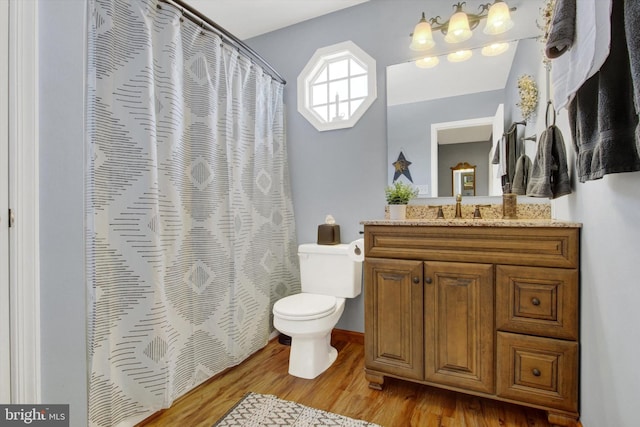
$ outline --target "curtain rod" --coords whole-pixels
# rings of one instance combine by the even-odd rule
[[[183,12],[181,13],[188,12],[187,18],[188,18],[195,23],[203,27],[206,25],[238,48],[244,50],[248,55],[262,64],[267,70],[270,75],[284,85],[286,85],[286,81],[282,77],[266,60],[246,44],[231,33],[200,12],[196,9],[180,0],[158,0],[161,2],[174,5]]]

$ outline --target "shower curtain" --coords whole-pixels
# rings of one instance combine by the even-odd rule
[[[220,38],[183,17],[178,9],[156,0],[88,0],[88,34],[86,178],[86,227],[89,351],[89,425],[96,426],[131,425],[162,408],[212,376],[238,363],[266,344],[272,328],[271,307],[276,300],[298,290],[299,280],[296,241],[284,132],[283,86]]]

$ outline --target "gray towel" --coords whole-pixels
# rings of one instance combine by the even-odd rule
[[[547,57],[551,59],[559,57],[568,50],[572,45],[574,40],[576,27],[576,0],[556,0],[551,23],[549,29],[549,33],[545,47],[545,53]]]
[[[517,126],[514,126],[512,131],[505,134],[506,153],[507,177],[507,182],[512,184],[515,173],[515,164],[517,159],[519,155],[517,144]]]
[[[527,187],[527,196],[536,197],[547,197],[553,199],[571,193],[570,183],[564,141],[561,132],[557,126],[553,125],[547,128],[541,135],[538,144],[538,148]]]
[[[636,114],[640,114],[640,23],[640,1],[625,1],[624,5],[625,27],[631,74]],[[640,124],[637,124],[635,138],[637,146],[637,150],[640,154]]]
[[[523,153],[518,159],[516,163],[514,179],[512,186],[512,193],[519,195],[525,195],[526,193],[527,187],[529,180],[532,163],[528,156]]]
[[[582,85],[569,105],[569,116],[573,137],[573,143],[577,154],[576,169],[579,181],[583,182],[602,178],[605,174],[640,171],[640,136],[637,103],[637,89],[640,84],[640,69],[630,61],[637,64],[639,60],[637,33],[633,33],[628,41],[625,32],[639,27],[640,6],[638,1],[613,0],[612,6],[611,45],[609,56],[599,71]],[[626,10],[632,15],[626,17]]]
[[[515,163],[519,155],[516,142],[517,138],[517,126],[512,125],[513,129],[509,132],[505,132],[496,147],[492,160],[492,164],[499,164],[503,161],[506,168],[506,173],[502,177],[502,184],[508,183],[512,183],[515,172]],[[500,150],[502,145],[505,147],[506,157],[505,159],[501,159]]]

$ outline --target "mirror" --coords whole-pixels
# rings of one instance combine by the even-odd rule
[[[478,26],[469,42],[474,55],[464,63],[449,63],[445,56],[440,56],[440,62],[436,67],[427,69],[417,67],[414,61],[426,53],[412,52],[415,56],[408,62],[387,66],[387,101],[388,181],[393,181],[395,171],[392,165],[402,151],[410,165],[413,183],[420,191],[419,197],[433,197],[452,196],[452,170],[458,163],[465,162],[477,166],[473,180],[476,196],[498,196],[503,193],[497,171],[491,162],[495,147],[505,129],[513,122],[521,120],[517,81],[522,74],[530,74],[538,81],[545,77],[541,43],[537,40],[540,30],[535,22],[541,14],[536,2],[507,0],[510,6],[518,8],[511,14],[516,26],[501,38],[509,43],[509,49],[500,56],[487,57],[480,55],[480,49],[488,38]],[[434,32],[436,54],[441,55],[445,49],[454,50],[459,47],[445,43],[441,34]],[[449,16],[448,3],[442,2],[442,10],[429,10],[432,15]],[[467,0],[466,10],[473,10],[480,2]],[[544,87],[539,82],[539,98],[544,102]],[[455,158],[454,151],[466,154]],[[477,154],[470,158],[471,151]]]
[[[452,184],[451,195],[474,196],[476,195],[475,185],[476,177],[476,167],[474,164],[473,166],[466,162],[462,162],[451,168],[451,182]]]

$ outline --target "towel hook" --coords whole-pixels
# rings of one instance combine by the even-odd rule
[[[549,125],[549,111],[551,107],[553,121],[552,126],[555,126],[556,118],[556,111],[551,100],[548,100],[545,115],[545,125],[548,129]]]

